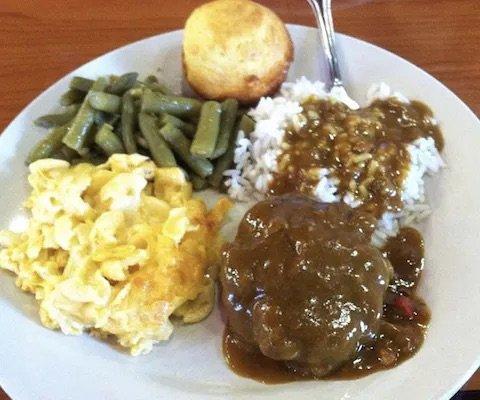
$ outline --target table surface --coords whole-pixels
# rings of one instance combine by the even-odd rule
[[[65,74],[82,64],[108,51],[139,39],[182,27],[186,18],[193,9],[204,2],[200,0],[147,0],[140,2],[133,0],[114,0],[103,2],[92,0],[33,0],[27,1],[1,0],[0,9],[0,132],[31,100]],[[393,52],[416,64],[444,83],[466,102],[476,114],[480,115],[480,9],[480,0],[334,0],[335,23],[338,31],[363,39]],[[305,0],[257,0],[276,11],[285,22],[314,25],[313,18]],[[476,373],[464,389],[480,391],[480,372]],[[0,400],[9,399],[0,389]]]

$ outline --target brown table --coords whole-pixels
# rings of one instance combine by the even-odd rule
[[[182,27],[187,16],[203,0],[148,0],[140,2],[133,0],[100,1],[92,0],[31,0],[27,1],[1,0],[0,8],[0,131],[37,95],[65,74],[91,59],[117,47],[142,38]],[[363,39],[385,48],[415,63],[443,82],[455,92],[479,115],[480,111],[480,0],[334,0],[336,26],[338,31]],[[313,25],[313,19],[305,0],[258,0],[276,11],[286,22]],[[480,390],[480,373],[476,373],[467,386],[469,390]],[[0,389],[0,400],[8,398]]]

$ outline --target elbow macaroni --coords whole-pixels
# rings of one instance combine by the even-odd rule
[[[191,186],[179,168],[158,168],[146,157],[136,154],[131,155],[117,154],[100,166],[81,164],[73,166],[64,161],[48,159],[38,161],[30,165],[29,182],[33,191],[24,206],[32,212],[27,230],[20,234],[4,231],[0,233],[0,267],[14,272],[17,276],[16,284],[22,289],[34,293],[40,305],[41,322],[48,328],[61,330],[66,334],[78,334],[87,331],[103,336],[114,335],[122,346],[129,348],[133,355],[149,352],[155,342],[168,339],[174,328],[169,318],[174,313],[185,322],[195,322],[205,317],[213,308],[214,294],[210,268],[216,264],[220,245],[218,230],[230,204],[226,199],[220,200],[210,212],[201,200],[193,199]]]

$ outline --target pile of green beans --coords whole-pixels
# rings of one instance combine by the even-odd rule
[[[100,77],[96,80],[75,76],[70,82],[68,91],[61,96],[60,102],[63,112],[41,116],[34,121],[35,125],[49,129],[49,134],[34,147],[27,158],[27,164],[43,158],[58,158],[74,163],[84,162],[101,163],[114,153],[138,153],[148,156],[160,167],[181,166],[197,191],[209,187],[220,188],[223,180],[223,172],[232,166],[237,135],[240,130],[248,134],[253,130],[254,122],[240,109],[236,99],[228,99],[222,102],[207,101],[175,95],[169,88],[159,82],[153,74],[140,81],[137,73],[131,72],[120,76]]]

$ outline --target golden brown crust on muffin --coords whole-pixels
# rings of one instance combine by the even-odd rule
[[[183,61],[186,78],[193,89],[205,98],[221,100],[232,97],[244,103],[253,103],[261,97],[274,93],[285,79],[290,64],[293,58],[293,45],[284,24],[277,15],[267,8],[248,0],[216,0],[205,4],[195,10],[188,19],[185,26],[183,50]]]

